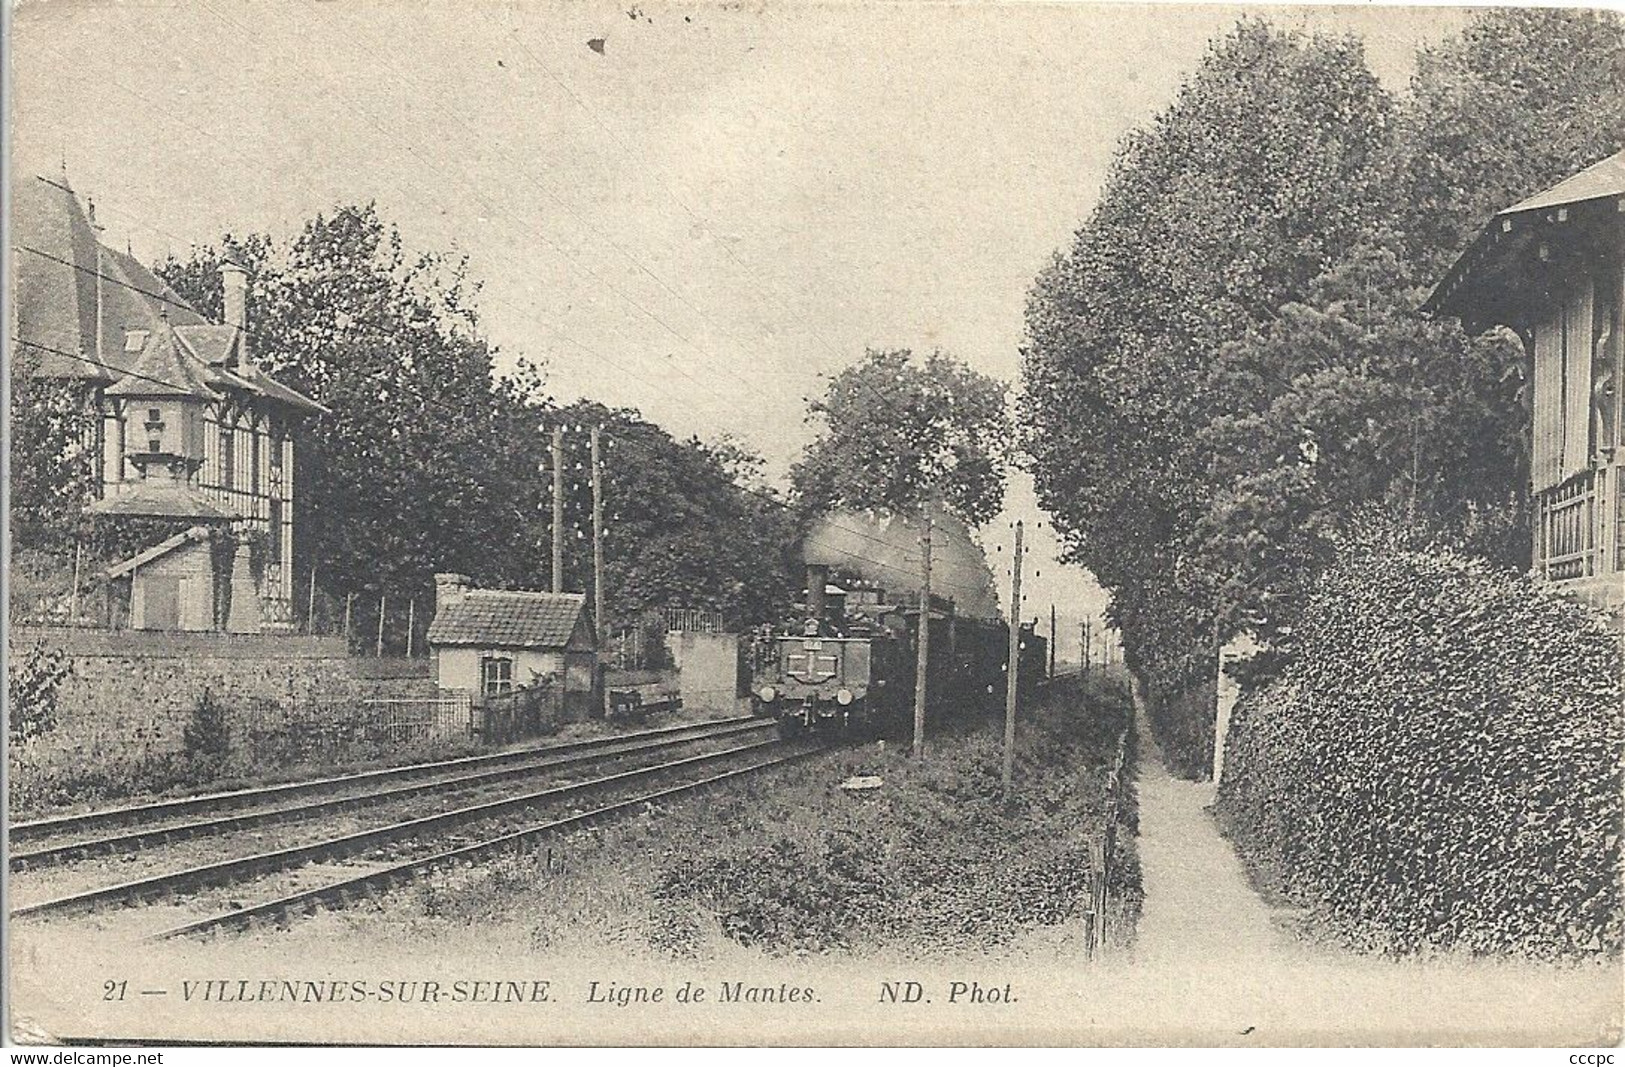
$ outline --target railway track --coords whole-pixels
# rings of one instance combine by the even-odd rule
[[[781,750],[778,755],[688,782],[650,791],[561,818],[546,821],[308,889],[181,924],[149,935],[145,940],[158,941],[251,927],[258,922],[288,923],[296,916],[349,905],[359,899],[370,900],[431,871],[459,865],[469,865],[487,856],[512,849],[542,837],[590,825],[596,821],[766,769],[816,755],[819,748],[797,748],[785,742],[768,742],[752,747],[765,750]]]
[[[335,813],[433,793],[453,792],[612,759],[650,754],[678,746],[760,732],[772,726],[768,721],[744,717],[505,753],[367,772],[361,774],[133,806],[22,824],[12,829],[10,869],[18,872],[82,858]],[[145,817],[145,824],[90,838],[75,834],[110,822],[121,827]],[[223,807],[227,813],[179,822],[163,822],[162,817]],[[57,839],[19,849],[18,845],[50,834]],[[335,792],[343,794],[304,801],[303,796]],[[238,810],[257,802],[271,804],[249,811]]]
[[[813,754],[819,750],[767,739],[489,801],[297,845],[192,866],[26,904],[9,911],[13,919],[101,910],[110,906],[174,900],[213,887],[235,885],[277,872],[382,852],[382,866],[311,889],[277,895],[264,902],[185,924],[155,936],[166,937],[246,924],[266,915],[288,916],[298,909],[348,902],[450,863],[469,863],[480,856],[631,809]],[[643,751],[721,737],[745,736],[771,722],[730,720],[712,732],[650,731],[668,736],[638,741]],[[515,826],[512,821],[536,807],[563,805],[569,813]],[[591,754],[569,753],[572,763],[621,754],[626,746],[594,745]],[[448,847],[437,839],[472,827],[476,839],[470,842],[466,833]],[[600,795],[653,784],[618,800]],[[218,822],[232,823],[258,814],[228,815]],[[412,788],[436,788],[442,783],[422,783]],[[417,852],[400,860],[400,852]],[[714,767],[738,763],[715,772]]]
[[[12,848],[38,839],[215,810],[222,811],[258,804],[328,794],[338,789],[404,781],[417,777],[493,768],[548,756],[600,753],[602,749],[629,742],[707,733],[717,729],[763,722],[748,716],[694,723],[485,755],[481,755],[231,791],[212,793],[12,823],[9,838]]]

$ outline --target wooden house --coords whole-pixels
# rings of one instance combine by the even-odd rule
[[[1522,338],[1528,358],[1525,396],[1530,422],[1530,473],[1533,504],[1533,567],[1540,576],[1604,608],[1618,611],[1625,598],[1625,495],[1621,491],[1621,381],[1625,374],[1625,350],[1622,346],[1622,254],[1625,250],[1625,152],[1617,153],[1498,213],[1447,273],[1425,304],[1425,311],[1457,317],[1471,334],[1504,325]]]

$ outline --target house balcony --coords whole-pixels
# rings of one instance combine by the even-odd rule
[[[1534,559],[1537,574],[1561,590],[1618,616],[1625,610],[1625,498],[1620,494],[1623,465],[1616,459],[1591,468],[1536,496]]]

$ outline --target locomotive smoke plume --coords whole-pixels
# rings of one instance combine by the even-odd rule
[[[912,601],[919,588],[921,575],[923,523],[917,519],[871,512],[838,511],[817,519],[803,542],[803,560],[810,566],[829,566],[832,580],[838,583],[841,575],[856,577],[883,587],[892,601]],[[953,599],[959,615],[988,619],[1001,618],[992,571],[965,523],[939,509],[932,513],[933,595]]]

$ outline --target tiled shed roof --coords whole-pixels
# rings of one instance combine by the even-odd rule
[[[117,578],[133,572],[137,568],[162,557],[190,543],[206,541],[209,535],[208,529],[203,526],[193,526],[107,569],[106,574],[107,578]]]
[[[433,645],[471,645],[518,648],[557,648],[568,644],[584,608],[584,594],[485,590],[471,590],[460,599],[438,609],[428,632],[428,641]]]

